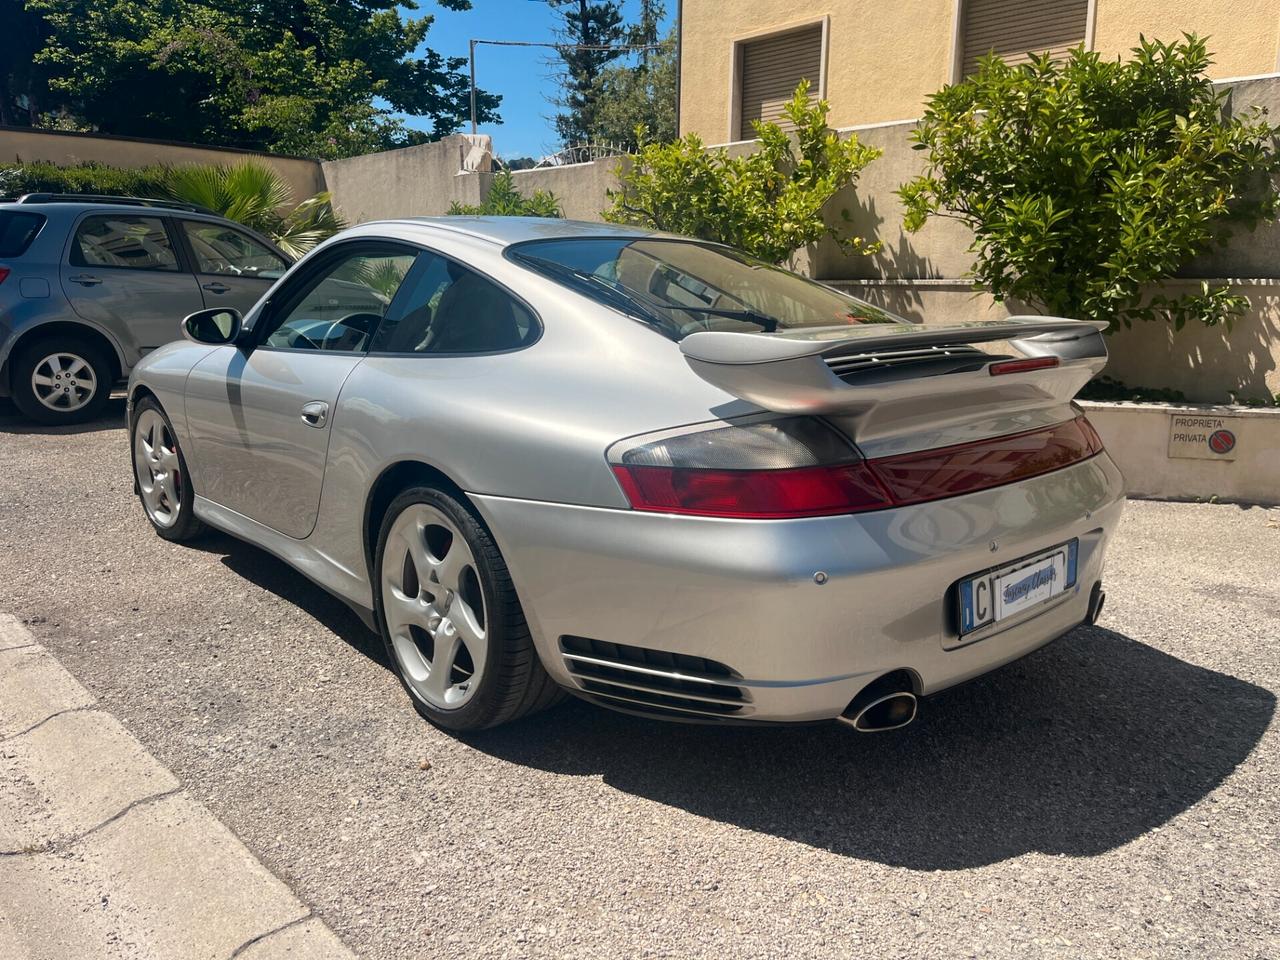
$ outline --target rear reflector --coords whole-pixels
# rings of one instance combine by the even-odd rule
[[[991,376],[996,376],[1056,367],[1060,365],[1060,358],[1055,356],[1043,357],[1002,361],[990,365],[988,371]]]
[[[1084,416],[1054,426],[1000,437],[871,460],[778,469],[718,469],[661,465],[613,464],[613,471],[634,510],[677,514],[746,519],[782,519],[857,513],[942,499],[992,488],[1048,473],[1092,457],[1103,450],[1101,440]]]

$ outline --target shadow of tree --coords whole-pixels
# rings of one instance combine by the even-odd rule
[[[993,863],[1032,851],[1088,857],[1116,848],[1185,811],[1222,783],[1256,746],[1275,712],[1276,697],[1264,688],[1180,660],[1109,629],[1081,628],[1034,655],[926,701],[919,722],[898,733],[862,737],[834,724],[750,728],[681,725],[618,714],[575,700],[515,724],[466,737],[472,747],[513,763],[560,774],[599,777],[612,787],[710,819],[820,847],[838,854],[921,870],[959,869]],[[390,669],[381,641],[345,605],[268,553],[220,534],[202,542],[234,573],[303,608],[362,654]]]

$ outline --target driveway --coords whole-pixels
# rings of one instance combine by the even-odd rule
[[[1108,605],[1100,621],[1003,670],[926,702],[921,721],[897,735],[860,736],[832,725],[763,730],[670,725],[616,715],[573,701],[518,725],[461,739],[420,722],[390,672],[379,643],[344,606],[265,553],[218,535],[191,549],[155,538],[132,495],[122,403],[102,422],[78,429],[34,430],[0,406],[0,611],[17,615],[68,670],[355,951],[364,957],[669,957],[1040,956],[1273,958],[1280,954],[1280,784],[1275,690],[1280,689],[1280,509],[1131,502],[1107,566]]]

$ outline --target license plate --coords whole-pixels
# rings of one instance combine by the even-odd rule
[[[959,585],[960,631],[962,635],[1012,617],[1057,597],[1075,584],[1078,549],[1078,539],[962,581]]]

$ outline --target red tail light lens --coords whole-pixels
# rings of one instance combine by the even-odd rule
[[[9,275],[11,271],[9,267],[0,266],[0,285],[6,280]]]
[[[870,460],[859,459],[851,447],[822,424],[797,418],[687,432],[681,431],[621,443],[609,452],[613,471],[634,510],[727,518],[778,519],[858,513],[946,498],[1006,484],[1056,470],[1101,452],[1101,440],[1084,416],[1055,426],[981,441]]]
[[[902,505],[946,498],[998,486],[1050,472],[1091,457],[1102,450],[1101,442],[1091,424],[1083,416],[1056,426],[964,444],[916,452],[873,460],[870,464],[897,504]]]
[[[1060,363],[1060,358],[1056,356],[1044,357],[1003,361],[991,364],[988,369],[989,375],[997,376],[1057,367]]]

